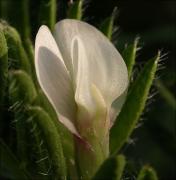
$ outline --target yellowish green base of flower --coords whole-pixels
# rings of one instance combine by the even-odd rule
[[[107,143],[101,144],[99,142],[98,143],[96,138],[92,138],[92,140],[91,145],[87,144],[86,143],[86,142],[78,138],[75,138],[76,154],[76,160],[78,164],[78,172],[81,178],[81,179],[88,180],[92,178],[100,167],[109,154],[109,144],[107,140]],[[102,147],[103,145],[103,149]]]

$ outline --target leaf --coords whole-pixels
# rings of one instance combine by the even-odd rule
[[[4,22],[2,25],[4,34],[6,39],[8,48],[8,52],[9,68],[12,69],[21,69],[25,71],[30,74],[31,74],[31,67],[30,62],[26,53],[22,45],[21,39],[19,34],[16,30],[16,29],[8,25]]]
[[[77,0],[71,4],[70,5],[70,6],[67,13],[67,18],[81,20],[82,16],[82,5],[83,1],[81,0]]]
[[[41,131],[43,135],[43,139],[45,140],[48,151],[50,157],[52,162],[52,166],[54,170],[54,178],[57,179],[61,179],[65,180],[66,178],[66,171],[65,160],[61,143],[60,136],[58,133],[56,128],[49,116],[42,108],[36,106],[34,107],[29,107],[28,109],[28,113],[33,115],[33,119],[37,124]]]
[[[118,155],[116,159],[117,161],[117,172],[116,173],[117,177],[116,175],[116,180],[120,180],[122,176],[124,168],[126,163],[125,156],[121,155]]]
[[[157,65],[160,57],[160,53],[158,53],[158,55],[152,59],[147,62],[142,71],[139,75],[137,79],[131,87],[131,88],[130,92],[129,92],[125,103],[114,125],[111,129],[110,134],[110,149],[113,154],[118,152],[123,145],[128,139],[132,132],[135,127],[138,120],[143,111],[149,92],[151,86],[157,69]]]
[[[8,50],[6,40],[3,32],[1,28],[1,23],[0,26],[0,117],[1,119],[1,115],[3,107],[3,101],[5,93],[5,90],[7,85],[8,69],[8,54],[7,56]]]
[[[1,159],[0,168],[0,175],[5,178],[16,179],[28,179],[28,173],[21,167],[19,162],[11,151],[4,142],[0,139],[0,161]]]
[[[56,22],[56,14],[57,4],[56,2],[58,1],[54,0],[41,0],[40,3],[39,19],[39,25],[47,25],[51,30],[53,29]]]
[[[33,79],[35,82],[36,84],[36,74],[34,64],[34,48],[32,42],[30,38],[25,38],[27,39],[23,39],[23,45],[26,53],[28,57],[28,61],[30,62],[31,67],[31,71],[32,75],[31,73]]]
[[[10,83],[9,88],[10,98],[13,102],[14,104],[16,101],[20,101],[28,103],[32,103],[35,99],[37,95],[37,93],[34,85],[32,80],[28,74],[24,71],[20,70],[15,70],[17,71],[10,71],[9,76],[9,81]]]
[[[157,175],[155,171],[152,167],[145,165],[147,166],[145,166],[141,169],[139,174],[137,178],[137,180],[158,180],[158,179]]]
[[[43,173],[47,178],[48,174],[47,172],[50,164],[48,158],[44,158],[48,156],[47,151],[43,151],[43,149],[46,149],[45,143],[41,135],[40,130],[36,123],[33,119],[33,114],[29,114],[27,111],[29,106],[33,104],[35,99],[37,98],[37,93],[35,89],[34,85],[29,75],[23,71],[19,70],[14,71],[9,71],[9,83],[10,81],[9,89],[10,109],[13,114],[13,121],[15,122],[17,142],[17,153],[20,160],[21,165],[24,169],[27,168],[31,172],[34,177],[39,179],[44,178]]]
[[[132,70],[135,63],[136,55],[137,49],[138,51],[138,45],[139,39],[138,37],[134,40],[133,44],[130,44],[126,46],[122,54],[122,56],[124,59],[127,66],[129,77],[131,76]]]
[[[114,22],[117,12],[117,8],[115,7],[113,11],[112,15],[104,20],[100,27],[100,29],[105,35],[106,36],[111,40],[112,35],[113,31]]]
[[[94,180],[120,180],[125,166],[125,157],[123,155],[119,155],[116,157],[111,157],[106,160],[102,165],[95,175],[93,179]]]
[[[32,103],[35,99],[37,95],[34,85],[29,75],[23,71],[21,70],[17,70],[15,71],[9,71],[9,99],[10,112],[13,114],[13,121],[17,123],[15,123],[17,139],[17,150],[18,156],[24,169],[26,168],[29,163],[29,155],[30,155],[27,143],[25,142],[28,142],[28,127],[26,123],[26,122],[29,117],[30,116],[27,116],[25,112],[30,103]]]

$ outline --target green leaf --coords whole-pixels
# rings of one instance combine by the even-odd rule
[[[149,166],[145,165],[147,166],[145,166],[141,169],[139,174],[137,178],[137,180],[158,180],[157,174],[156,173],[154,169]]]
[[[122,54],[123,59],[124,59],[127,66],[129,77],[131,76],[132,70],[135,63],[136,55],[137,49],[138,51],[138,46],[139,38],[137,37],[132,44],[127,45],[124,50]]]
[[[110,134],[110,149],[113,154],[118,152],[123,145],[128,139],[136,125],[139,118],[143,111],[149,92],[151,86],[154,78],[157,67],[158,61],[160,57],[160,53],[158,53],[158,55],[147,62],[142,71],[139,75],[137,79],[132,85],[129,92],[125,103],[114,125],[111,129]]]
[[[3,30],[7,43],[8,49],[9,67],[11,69],[21,69],[26,71],[27,73],[31,74],[31,67],[30,62],[22,44],[22,42],[19,34],[16,30],[16,29],[8,25],[8,24],[4,22],[2,23],[1,24],[3,28]]]
[[[7,56],[8,50],[6,40],[3,32],[1,28],[1,23],[0,26],[0,105],[1,103],[0,108],[0,118],[1,120],[1,116],[4,96],[5,94],[5,90],[7,85],[8,69],[8,54]]]
[[[112,15],[104,20],[100,27],[100,30],[111,40],[112,35],[113,31],[114,22],[117,11],[117,10],[116,6],[113,11]]]
[[[69,10],[68,8],[67,18],[81,20],[82,16],[82,2],[84,1],[80,0],[78,0],[76,1],[71,4],[70,5]]]
[[[93,179],[94,180],[120,180],[122,176],[123,171],[126,163],[125,158],[123,155],[119,155],[116,157],[111,157],[106,160],[102,165],[95,175]]]
[[[30,103],[32,103],[35,99],[37,95],[34,85],[29,75],[23,71],[21,70],[17,70],[15,71],[10,71],[9,74],[9,98],[10,108],[9,108],[14,117],[13,121],[15,121],[16,132],[17,136],[17,150],[18,156],[21,161],[21,167],[22,165],[24,169],[26,169],[29,162],[29,155],[30,155],[27,143],[25,142],[28,142],[28,133],[27,135],[28,127],[25,121],[30,117],[28,116],[27,116],[25,112]]]
[[[31,76],[34,81],[35,84],[38,85],[37,80],[35,69],[34,60],[34,49],[31,39],[27,38],[23,40],[23,45],[25,50],[28,57],[28,61],[30,62],[31,70]]]
[[[15,122],[17,143],[17,153],[20,160],[21,165],[24,169],[28,169],[32,173],[33,177],[40,179],[44,179],[49,176],[47,172],[50,164],[48,162],[48,155],[46,151],[43,151],[43,149],[46,149],[45,143],[41,135],[39,127],[33,119],[33,114],[29,114],[27,110],[29,106],[33,104],[37,96],[37,93],[34,86],[33,82],[28,74],[21,70],[14,71],[9,71],[9,93],[10,105],[10,109],[14,117],[13,121]],[[48,175],[43,177],[42,173]]]
[[[55,0],[41,0],[40,3],[40,9],[39,16],[40,22],[39,20],[39,25],[43,25],[44,24],[48,26],[52,31],[56,22],[56,17],[57,1]]]
[[[28,109],[28,113],[33,115],[33,119],[37,124],[41,131],[43,135],[43,138],[45,141],[48,151],[50,157],[52,162],[52,166],[54,170],[54,178],[57,179],[61,179],[65,180],[66,178],[66,171],[65,160],[61,143],[60,135],[59,135],[55,126],[48,114],[41,108],[36,106],[37,107],[29,107]]]
[[[0,157],[1,161],[0,166],[0,176],[5,178],[16,179],[28,179],[28,173],[21,167],[19,162],[11,151],[4,142],[0,139]]]
[[[0,11],[2,12],[2,16],[1,18],[11,23],[12,26],[16,28],[20,35],[22,39],[22,45],[24,45],[24,48],[26,52],[29,57],[30,62],[33,70],[34,68],[33,61],[34,57],[33,52],[33,46],[31,40],[31,35],[30,20],[29,13],[30,3],[29,1],[31,0],[3,0],[1,4],[2,6]],[[15,13],[15,17],[14,19],[14,15]]]
[[[14,104],[16,101],[20,101],[28,103],[32,103],[35,99],[37,95],[37,93],[34,85],[32,80],[28,74],[24,71],[20,70],[15,70],[17,71],[10,71],[9,76],[9,83],[10,81],[9,90],[10,97],[12,100]]]
[[[116,171],[117,169],[116,173],[117,177],[116,175],[116,180],[120,180],[123,174],[123,171],[125,167],[126,162],[125,158],[126,157],[122,155],[118,155],[116,158],[117,162],[117,167]]]

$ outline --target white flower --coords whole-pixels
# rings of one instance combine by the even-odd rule
[[[91,138],[97,138],[100,144],[103,144],[109,134],[109,130],[120,110],[125,99],[128,82],[128,77],[127,68],[122,58],[116,49],[108,39],[100,32],[95,28],[87,23],[75,20],[66,19],[56,23],[53,35],[46,26],[41,26],[36,37],[35,48],[35,64],[37,77],[41,87],[56,111],[59,119],[70,131],[81,138],[86,140],[93,146]]]

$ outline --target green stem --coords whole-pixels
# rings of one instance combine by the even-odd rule
[[[137,37],[132,44],[130,44],[126,45],[126,46],[122,54],[123,57],[127,66],[129,77],[130,79],[132,72],[133,68],[135,64],[136,55],[138,50],[138,46],[139,38]]]
[[[18,5],[19,13],[18,18],[21,18],[17,20],[18,25],[17,23],[17,28],[19,31],[22,37],[22,39],[28,38],[30,37],[30,33],[31,29],[30,31],[29,15],[29,0],[18,0],[19,6]],[[17,19],[16,17],[15,20]]]
[[[117,12],[117,8],[115,7],[113,11],[112,15],[104,20],[100,27],[100,29],[110,41],[112,38],[114,24],[114,22]]]
[[[53,29],[56,22],[56,0],[41,0],[40,5],[40,15],[39,17],[40,21],[40,25],[44,24],[48,26],[51,29]]]
[[[76,1],[72,4],[70,4],[70,6],[68,10],[67,17],[67,18],[81,20],[82,18],[82,13],[83,9],[82,11],[82,5],[83,1],[82,0],[78,0]]]
[[[31,39],[27,38],[23,40],[24,49],[26,50],[26,53],[30,62],[31,68],[31,75],[34,82],[37,87],[38,87],[37,79],[35,70],[34,59],[34,49]]]
[[[3,3],[4,7],[3,18],[11,23],[19,32],[23,39],[30,37],[29,12],[29,0],[9,0]],[[15,18],[14,16],[15,13]]]
[[[78,164],[78,172],[80,177],[86,180],[87,180],[91,179],[104,161],[108,156],[109,146],[109,144],[107,140],[106,143],[102,144],[101,145],[97,137],[91,137],[91,139],[88,143],[85,141],[79,138],[75,137],[75,145],[76,151],[75,149],[76,155],[76,160]]]

